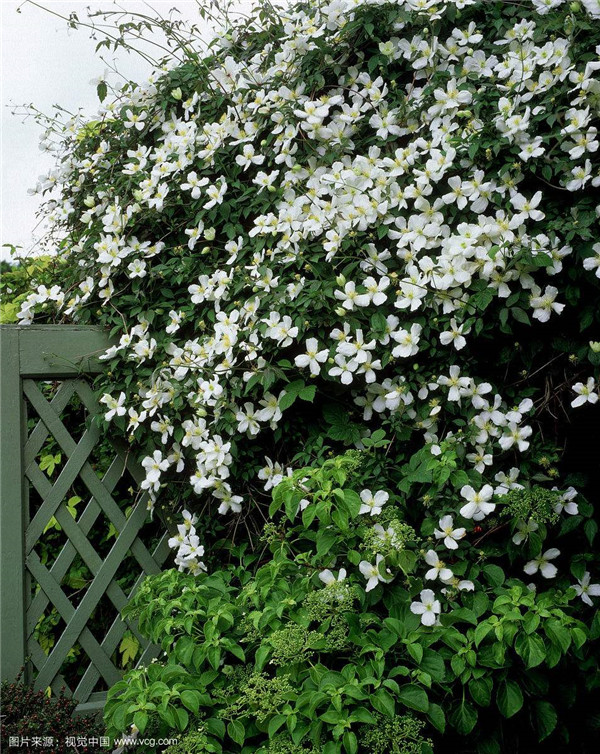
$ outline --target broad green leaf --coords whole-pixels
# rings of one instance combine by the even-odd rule
[[[534,702],[533,707],[533,717],[535,726],[538,733],[538,740],[541,741],[548,737],[555,729],[558,721],[558,717],[555,709],[552,704],[544,700],[539,700]]]
[[[174,714],[176,721],[176,726],[180,731],[184,731],[187,727],[189,722],[189,716],[188,711],[182,708],[178,708],[174,710]]]
[[[269,721],[268,728],[268,732],[269,738],[272,738],[279,729],[284,725],[286,721],[286,717],[280,714],[275,716]]]
[[[427,712],[429,708],[429,703],[427,695],[424,689],[414,684],[407,684],[400,687],[398,694],[398,701],[410,708],[422,712]]]
[[[138,728],[140,733],[143,734],[146,729],[148,722],[149,718],[148,713],[144,710],[139,710],[134,714],[133,721],[134,725]]]
[[[518,685],[513,680],[505,680],[500,683],[496,696],[496,700],[498,708],[504,717],[510,718],[517,713],[523,706],[523,695]]]
[[[474,701],[480,706],[487,707],[491,703],[492,681],[489,676],[484,676],[478,679],[471,679],[468,684],[469,691]]]
[[[537,634],[527,634],[523,632],[519,632],[515,641],[515,650],[519,656],[523,659],[527,668],[535,667],[541,664],[544,660],[546,656],[546,649],[543,641]]]
[[[188,709],[195,714],[197,714],[200,706],[201,696],[200,692],[193,690],[185,690],[181,692],[180,698],[183,705]]]
[[[423,657],[423,648],[420,644],[416,643],[410,643],[406,645],[406,647],[408,652],[416,663],[420,664]]]
[[[345,750],[347,754],[357,754],[358,750],[358,741],[356,735],[351,731],[346,731],[343,735],[342,742]]]
[[[229,736],[233,741],[241,746],[244,742],[245,738],[245,728],[243,724],[238,720],[233,720],[228,723],[227,728],[227,732]]]
[[[370,701],[374,709],[381,713],[390,717],[394,717],[395,713],[395,704],[393,698],[390,693],[380,687],[372,696]]]
[[[504,583],[505,579],[505,575],[503,570],[499,566],[492,564],[485,564],[482,570],[485,575],[488,582],[492,587],[496,587],[500,586]]]
[[[475,629],[474,633],[474,637],[475,645],[478,646],[493,628],[492,624],[485,622],[481,622]]]
[[[444,733],[446,726],[446,720],[444,712],[441,706],[434,703],[430,703],[429,708],[427,715],[432,724],[439,732]]]
[[[451,714],[449,719],[451,724],[460,735],[468,735],[476,725],[478,716],[477,710],[470,704],[462,700],[455,708]]]

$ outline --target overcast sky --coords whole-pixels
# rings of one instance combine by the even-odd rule
[[[55,103],[73,112],[80,108],[93,115],[99,104],[95,87],[89,82],[103,73],[106,66],[94,51],[96,43],[90,39],[87,30],[69,31],[65,22],[50,13],[32,5],[12,0],[0,0],[1,58],[1,150],[2,194],[0,202],[0,239],[2,244],[10,243],[24,248],[24,253],[35,247],[35,237],[40,231],[35,214],[40,202],[39,197],[28,196],[27,190],[34,187],[39,177],[53,166],[53,157],[39,150],[40,129],[31,118],[24,123],[22,117],[11,115],[12,105],[34,104],[42,112],[52,112]],[[208,39],[212,29],[200,20],[196,0],[156,0],[151,4],[165,16],[172,7],[178,8],[182,17],[197,22]],[[64,16],[76,10],[82,20],[88,6],[93,10],[114,8],[112,1],[101,2],[53,0],[40,0],[41,5]],[[117,68],[129,78],[138,81],[147,77],[152,68],[139,56],[119,52],[116,60]],[[128,10],[147,12],[148,4],[140,0],[126,0],[118,5]],[[239,0],[236,4],[240,11],[247,11],[252,0]],[[112,64],[116,57],[104,49],[103,53]],[[6,250],[2,248],[2,258],[6,258]]]

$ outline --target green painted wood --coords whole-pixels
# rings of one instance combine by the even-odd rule
[[[98,357],[110,346],[110,340],[101,328],[72,325],[32,325],[25,327],[14,325],[4,325],[1,330],[7,333],[15,330],[18,334],[22,377],[50,378],[57,379],[85,374],[97,374],[105,367]]]
[[[36,553],[32,552],[27,558],[27,566],[41,587],[51,599],[58,612],[67,625],[67,631],[69,625],[76,613],[76,609],[71,604],[58,585],[51,577],[48,571],[41,563]],[[88,629],[84,628],[78,638],[80,644],[96,667],[100,669],[103,676],[109,685],[116,683],[121,678],[121,674],[114,666],[111,659]],[[61,662],[62,663],[71,647],[69,645]]]
[[[76,710],[76,714],[89,715],[102,710],[106,701],[106,692],[94,692],[86,703],[79,704]]]
[[[32,380],[23,380],[23,390],[33,407],[68,459],[50,493],[36,513],[28,528],[26,540],[27,552],[29,552],[42,534],[45,527],[73,483],[78,476],[101,435],[99,427],[92,423],[78,443],[75,442],[59,418],[52,410],[48,402]],[[35,458],[25,470],[25,475],[32,481],[30,474],[35,472],[37,465]]]
[[[65,506],[60,506],[55,513],[55,517],[68,538],[66,545],[74,546],[82,559],[95,577],[101,569],[103,561],[96,552],[83,531]],[[109,598],[119,614],[128,602],[128,598],[116,582],[112,581],[107,585],[105,593]],[[37,490],[46,486],[51,489],[51,484],[38,468],[39,480],[35,480]],[[136,627],[131,626],[138,640],[144,642]],[[59,587],[60,580],[48,574]],[[154,567],[151,572],[157,572],[160,568],[153,562]],[[123,626],[123,634],[126,626],[121,622]],[[61,613],[62,617],[66,620],[65,615]],[[55,605],[58,609],[58,604],[54,601]],[[48,593],[44,590],[49,597]]]
[[[47,656],[43,651],[37,641],[30,639],[27,644],[28,657],[30,658],[30,662],[38,671],[44,665]],[[67,697],[71,698],[72,694],[64,678],[59,674],[57,674],[50,685],[54,693],[58,695],[62,688]],[[27,682],[31,682],[29,678]]]
[[[158,573],[169,551],[166,533],[151,554],[138,535],[147,518],[148,493],[138,494],[131,513],[127,518],[111,495],[125,472],[139,485],[145,475],[133,460],[127,444],[114,442],[115,458],[101,480],[87,460],[100,438],[99,426],[90,421],[78,443],[60,418],[75,393],[91,417],[102,411],[85,377],[100,372],[104,366],[97,358],[111,343],[104,333],[96,328],[65,326],[1,326],[0,330],[3,352],[1,373],[2,417],[2,561],[3,610],[2,615],[3,645],[2,677],[12,677],[4,672],[4,653],[9,617],[14,642],[10,642],[10,656],[17,673],[27,653],[36,671],[35,688],[51,687],[56,693],[65,683],[60,671],[68,652],[77,642],[87,656],[86,667],[73,696],[79,700],[78,712],[102,710],[107,694],[94,691],[101,677],[110,686],[123,675],[111,660],[126,630],[131,630],[141,643],[142,652],[138,662],[149,663],[161,650],[143,639],[136,627],[120,620],[119,612],[139,586],[146,574]],[[80,555],[92,573],[92,581],[78,605],[72,604],[60,585],[76,556]],[[61,526],[66,541],[52,566],[42,564],[34,548],[53,515]],[[51,608],[56,609],[66,627],[47,656],[35,638],[37,621]],[[91,544],[87,536],[100,516],[105,516],[118,532],[114,545],[103,561]],[[49,435],[56,440],[66,460],[57,478],[50,481],[38,466],[38,456]],[[102,637],[94,636],[87,627],[88,620],[105,595],[115,607],[115,616]],[[80,478],[91,496],[76,521],[67,510],[65,499],[75,479]],[[129,555],[135,557],[141,572],[127,595],[116,580],[121,562]],[[32,521],[28,521],[28,490],[30,483],[43,500]],[[36,383],[40,381],[62,381],[52,398],[48,401]],[[6,587],[5,550],[19,555],[11,560],[16,566],[9,576],[12,605]],[[38,421],[28,438],[25,395]],[[33,597],[28,586],[30,575],[39,588]],[[7,456],[4,451],[10,442],[12,450]]]
[[[31,464],[42,448],[44,443],[50,434],[46,426],[40,421],[29,436],[24,447],[23,460],[24,468],[26,468]],[[61,384],[57,392],[52,399],[50,403],[52,410],[59,415],[69,402],[75,391],[75,381],[69,381]]]
[[[125,556],[146,518],[147,511],[138,505],[133,511],[120,535],[104,561],[100,570],[79,604],[76,613],[55,645],[49,655],[47,662],[36,679],[35,684],[36,688],[45,688],[59,670],[66,652],[78,639],[94,608],[103,594],[106,586],[113,578],[121,561]]]
[[[0,646],[0,666],[2,679],[14,680],[25,662],[25,592],[26,584],[24,562],[24,548],[25,514],[23,502],[22,467],[22,455],[23,409],[21,395],[19,344],[18,332],[3,330],[0,336],[2,356],[0,364],[0,550],[1,566],[0,629],[3,637]]]
[[[67,541],[50,569],[53,578],[60,583],[67,572],[76,554],[76,550],[71,541]],[[35,596],[29,607],[28,614],[27,630],[28,636],[32,633],[39,619],[49,602],[49,600],[41,589]],[[78,525],[82,532],[87,535],[103,510],[92,496],[78,519]],[[123,465],[121,457],[116,457],[111,464],[102,480],[102,484],[111,493],[122,475]],[[155,567],[160,570],[159,566]]]

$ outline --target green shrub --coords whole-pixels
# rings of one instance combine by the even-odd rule
[[[244,546],[231,550],[231,563],[210,574],[191,575],[171,570],[146,579],[124,614],[138,618],[140,632],[163,648],[165,658],[131,672],[111,689],[104,716],[111,736],[136,725],[142,736],[148,728],[162,736],[186,730],[202,752],[289,752],[426,754],[436,738],[442,751],[454,750],[456,734],[469,737],[460,751],[501,752],[509,745],[533,747],[556,732],[554,741],[571,739],[583,752],[594,721],[569,721],[569,709],[588,694],[597,695],[598,654],[590,639],[599,637],[600,625],[596,618],[590,634],[577,592],[564,577],[535,589],[524,584],[509,547],[501,551],[496,543],[480,543],[473,526],[446,559],[451,572],[424,576],[434,589],[443,576],[444,606],[423,588],[423,573],[431,564],[433,537],[404,528],[395,536],[396,522],[406,515],[402,502],[392,494],[372,526],[370,513],[361,511],[362,457],[351,451],[316,468],[300,469],[275,489],[271,509],[274,520],[264,528],[263,549],[251,555]],[[512,505],[498,496],[498,506]]]
[[[2,707],[0,740],[4,751],[15,749],[28,752],[41,751],[62,754],[73,752],[76,746],[80,752],[96,753],[106,751],[107,739],[100,719],[96,716],[75,715],[76,701],[64,695],[64,690],[54,698],[50,698],[44,691],[35,691],[22,683],[20,677],[14,682],[4,681],[0,687],[0,702]]]

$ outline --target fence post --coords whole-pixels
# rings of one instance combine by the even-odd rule
[[[14,680],[25,663],[25,648],[26,634],[25,613],[26,609],[25,590],[26,586],[24,557],[25,509],[23,498],[22,469],[23,427],[23,401],[20,380],[19,330],[6,328],[1,333],[2,357],[0,364],[0,540],[1,560],[0,579],[1,587],[0,626],[2,637],[0,652],[0,674],[2,680]]]

